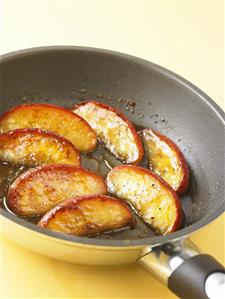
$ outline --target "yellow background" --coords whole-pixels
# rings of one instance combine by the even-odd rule
[[[34,46],[67,44],[100,47],[128,53],[144,58],[173,70],[192,82],[214,99],[219,105],[224,107],[224,99],[223,82],[224,78],[223,9],[223,1],[40,1],[9,1],[0,1],[0,54],[19,49]],[[159,299],[176,298],[166,288],[136,265],[115,267],[85,267],[59,262],[33,253],[17,245],[6,239],[2,238],[1,243],[1,298],[7,298],[108,298],[138,298]],[[224,263],[224,224],[225,216],[221,217],[201,231],[192,236],[192,240],[205,251],[211,254]]]

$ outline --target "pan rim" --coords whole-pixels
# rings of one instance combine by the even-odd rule
[[[37,227],[37,226],[22,219],[17,216],[10,213],[1,208],[0,209],[1,215],[9,220],[37,233],[50,237],[56,240],[66,241],[74,244],[79,244],[118,248],[153,246],[161,245],[184,237],[204,227],[215,219],[225,211],[225,201],[223,201],[221,205],[211,214],[204,217],[195,223],[166,236],[155,236],[147,238],[132,240],[116,240],[98,239],[83,237],[78,237],[55,232],[42,228]],[[147,61],[147,60],[123,53],[99,48],[86,47],[80,46],[65,45],[61,46],[52,46],[36,47],[19,50],[0,55],[0,64],[8,61],[8,60],[20,58],[24,56],[49,52],[67,50],[97,53],[103,55],[107,55],[128,60],[133,63],[140,64],[149,69],[154,70],[172,79],[178,83],[183,85],[188,89],[197,94],[200,99],[215,112],[225,127],[225,113],[213,100],[197,87],[184,78],[169,70],[154,63]]]

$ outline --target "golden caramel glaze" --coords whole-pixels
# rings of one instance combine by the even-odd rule
[[[34,166],[42,164],[54,164],[58,163],[65,164],[70,164],[79,167],[80,165],[80,154],[76,149],[71,142],[64,138],[51,132],[47,132],[39,129],[18,129],[0,135],[0,161],[9,162],[13,164],[19,164],[23,165]]]
[[[73,112],[79,115],[85,119],[95,131],[98,138],[104,143],[105,147],[119,159],[126,163],[136,164],[140,162],[143,156],[143,149],[141,141],[134,127],[124,115],[116,109],[104,104],[94,101],[91,101],[79,104],[74,107]]]
[[[187,188],[189,179],[189,172],[188,167],[183,155],[177,146],[167,137],[161,134],[150,129],[145,129],[142,131],[143,143],[144,141],[145,150],[149,163],[150,170],[154,171],[158,175],[164,179],[172,188],[180,194],[185,192]]]
[[[142,219],[152,227],[157,234],[167,234],[178,229],[180,227],[182,218],[182,210],[179,198],[173,190],[163,181],[150,171],[140,167],[128,165],[130,166],[119,166],[110,171],[107,177],[107,185],[110,192],[118,197],[130,202]]]
[[[26,128],[37,128],[53,132],[58,134],[68,139],[79,151],[86,152],[94,150],[96,146],[97,141],[95,133],[86,121],[79,116],[66,109],[62,107],[52,105],[42,104],[32,104],[26,105],[18,106],[5,113],[0,119],[0,133],[4,133],[12,130]]]
[[[51,210],[39,221],[38,225],[56,231],[73,235],[82,236],[99,233],[107,231],[110,231],[124,227],[133,227],[135,223],[133,216],[127,205],[124,204],[121,200],[107,196],[101,196],[86,196],[84,197],[66,200]]]
[[[90,195],[105,194],[107,190],[104,180],[99,176],[89,171],[69,165],[57,164],[59,165],[48,165],[42,166],[29,170],[16,179],[9,189],[7,200],[8,205],[12,211],[19,215],[27,216],[38,215],[42,215],[59,203],[67,199],[79,196]]]

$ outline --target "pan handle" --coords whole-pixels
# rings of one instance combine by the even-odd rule
[[[138,263],[146,270],[152,274],[162,282],[167,285],[169,289],[179,297],[183,299],[225,299],[225,271],[224,267],[209,255],[200,253],[200,251],[189,239],[185,238],[165,245],[147,249],[146,253],[138,260]]]

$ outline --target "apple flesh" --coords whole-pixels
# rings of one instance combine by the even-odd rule
[[[142,134],[145,150],[149,163],[150,170],[154,171],[158,175],[164,179],[179,195],[183,194],[187,189],[189,181],[189,169],[185,159],[182,153],[176,144],[166,136],[159,133],[150,129],[143,129]]]
[[[7,199],[7,204],[12,211],[18,215],[27,216],[42,215],[59,203],[67,199],[85,195],[93,195],[106,194],[107,188],[103,178],[89,171],[69,165],[61,164],[57,164],[55,165],[45,165],[29,170],[17,178],[9,188]]]
[[[107,177],[107,185],[110,192],[118,197],[127,201],[134,207],[137,213],[156,233],[165,235],[175,231],[180,228],[183,214],[180,200],[174,190],[165,182],[152,172],[141,167],[129,165],[119,166],[110,171]]]
[[[73,112],[79,115],[84,118],[95,131],[97,136],[107,149],[119,159],[123,161],[124,163],[137,164],[142,160],[143,156],[143,149],[141,140],[137,132],[132,123],[128,120],[126,116],[116,109],[105,104],[95,101],[90,101],[88,102],[84,102],[77,105],[72,109]]]
[[[79,236],[91,235],[125,227],[134,227],[135,223],[135,220],[128,206],[123,201],[108,196],[98,195],[96,196],[87,196],[79,198],[69,199],[59,204],[42,217],[38,224],[38,226],[59,232]]]
[[[71,111],[59,106],[43,104],[31,104],[25,105],[17,106],[3,114],[0,118],[0,133],[4,133],[12,130],[19,129],[39,128],[44,130],[51,131],[64,137],[70,141],[79,151],[86,152],[92,151],[95,149],[97,142],[96,134],[85,120]]]
[[[32,166],[36,166],[42,164],[54,164],[58,163],[63,164],[70,164],[79,167],[80,165],[80,154],[73,145],[73,144],[66,139],[56,134],[38,129],[19,129],[0,134],[0,161],[9,162],[13,164],[18,164]]]

